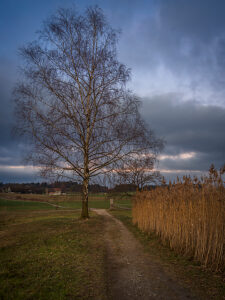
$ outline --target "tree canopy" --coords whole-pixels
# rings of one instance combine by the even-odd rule
[[[118,61],[116,47],[119,33],[109,26],[101,9],[97,7],[88,7],[84,14],[79,14],[75,10],[60,9],[44,23],[37,40],[23,47],[20,51],[24,59],[22,74],[23,79],[16,87],[14,92],[16,104],[17,126],[18,131],[30,138],[32,148],[30,152],[30,160],[41,168],[42,175],[48,176],[52,175],[72,179],[79,177],[83,182],[83,199],[82,218],[88,217],[88,183],[92,177],[111,172],[120,161],[128,156],[157,152],[162,144],[146,126],[139,113],[140,100],[126,89],[126,84],[130,77],[130,70],[123,64]]]

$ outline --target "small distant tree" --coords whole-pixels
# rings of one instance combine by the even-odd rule
[[[155,155],[148,153],[149,154],[144,154],[132,156],[127,156],[124,160],[120,162],[120,167],[117,169],[116,174],[117,179],[118,183],[123,184],[128,184],[136,186],[139,190],[141,190],[146,186],[150,184],[156,184],[161,183],[163,177],[161,175],[159,171],[154,171],[154,167],[156,160],[156,153]]]
[[[118,38],[118,32],[112,29],[107,23],[101,9],[97,7],[89,7],[83,15],[79,15],[75,10],[59,9],[56,14],[46,21],[42,29],[39,33],[39,39],[22,48],[20,52],[24,59],[22,74],[23,80],[17,86],[14,92],[16,105],[17,125],[18,132],[30,138],[31,149],[29,159],[41,168],[41,175],[68,178],[75,181],[78,177],[83,181],[82,198],[82,218],[88,218],[88,185],[91,178],[98,175],[111,172],[117,163],[128,155],[135,155],[144,152],[151,151],[159,146],[158,142],[147,128],[139,113],[140,102],[132,93],[127,90],[125,85],[130,76],[130,70],[117,60],[116,46]]]

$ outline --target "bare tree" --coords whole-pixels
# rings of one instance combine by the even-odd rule
[[[117,183],[122,184],[130,184],[136,186],[140,191],[147,185],[153,183],[158,183],[162,181],[162,177],[159,171],[154,171],[154,166],[156,162],[156,158],[157,158],[156,154],[151,153],[143,154],[131,156],[129,155],[119,163],[120,167],[115,170],[115,174]]]
[[[118,32],[112,29],[107,23],[101,9],[97,7],[89,7],[83,15],[79,15],[76,11],[61,9],[45,22],[38,39],[20,50],[25,62],[22,72],[23,76],[23,81],[17,85],[14,92],[16,104],[17,128],[19,132],[31,138],[32,147],[30,158],[33,163],[41,167],[42,175],[73,178],[79,177],[83,182],[82,211],[82,218],[88,218],[88,183],[91,178],[100,174],[109,172],[114,168],[114,164],[128,155],[137,154],[157,148],[156,139],[152,139],[152,135],[147,129],[139,114],[139,101],[126,89],[125,85],[130,76],[130,70],[117,60],[116,46],[118,37]]]

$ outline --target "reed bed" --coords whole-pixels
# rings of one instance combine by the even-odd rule
[[[197,178],[183,177],[183,181],[178,178],[176,182],[156,188],[156,190],[139,192],[136,195],[132,210],[133,222],[143,231],[148,233],[153,232],[160,237],[163,243],[168,245],[177,252],[192,258],[198,261],[203,265],[217,271],[225,272],[225,190],[223,178],[225,168],[222,168],[218,173],[213,166],[210,169],[209,176],[199,179]]]

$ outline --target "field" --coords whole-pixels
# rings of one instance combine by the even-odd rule
[[[28,210],[51,210],[56,209],[55,207],[46,203],[37,202],[33,201],[27,201],[7,199],[0,199],[0,211],[10,211],[21,210],[19,211]]]
[[[42,195],[10,194],[1,194],[0,207],[0,299],[106,299],[106,288],[104,276],[104,270],[105,248],[102,236],[102,219],[91,212],[91,219],[86,222],[80,221],[80,213],[81,203],[81,198],[79,194],[71,195],[54,196]],[[90,200],[90,207],[101,208],[109,208],[109,200],[103,195],[91,195]]]
[[[105,252],[104,243],[102,237],[102,219],[92,214],[92,218],[85,223],[79,220],[80,211],[57,211],[53,210],[31,211],[26,207],[27,211],[0,211],[0,234],[1,238],[0,243],[0,299],[106,299],[106,290],[104,276],[104,262]]]
[[[81,199],[76,195],[76,201],[73,195],[66,195],[50,197],[45,195],[26,195],[6,194],[0,202],[0,299],[94,299],[98,300],[108,299],[107,270],[111,272],[110,265],[106,268],[106,264],[110,262],[107,255],[106,242],[104,236],[106,224],[103,217],[90,212],[91,218],[86,221],[80,220],[80,209],[74,209],[81,207]],[[121,195],[114,196],[116,204],[121,208],[110,211],[114,216],[122,221],[142,244],[146,252],[156,262],[161,264],[168,273],[173,272],[176,276],[178,281],[182,281],[189,286],[205,299],[224,299],[225,291],[224,283],[219,274],[212,272],[201,267],[199,263],[173,251],[166,245],[162,245],[160,237],[153,233],[145,233],[132,224],[132,210],[122,210],[121,207],[131,207],[131,199]],[[98,198],[95,193],[90,200],[90,204],[94,207],[109,207],[109,200],[111,196],[103,195]],[[64,206],[57,207],[49,204]],[[119,231],[114,233],[116,238]]]
[[[7,193],[9,194],[1,194],[0,205],[0,299],[106,299],[105,266],[105,244],[102,237],[104,225],[101,217],[91,212],[91,218],[87,221],[80,221],[81,198],[79,194],[54,196],[43,195]],[[99,208],[109,208],[109,197],[104,194],[91,194],[89,203],[90,207]],[[122,205],[126,204],[131,205],[130,201],[121,200],[121,203],[117,200]]]
[[[16,210],[33,209],[37,210],[48,209],[79,209],[82,207],[81,194],[77,193],[73,194],[59,195],[55,195],[51,196],[43,194],[44,195],[29,194],[3,193],[0,196],[0,210]],[[131,208],[131,194],[127,198],[127,194],[119,193],[111,195],[111,194],[100,193],[96,194],[89,194],[89,208],[101,208],[108,209],[110,206],[110,198],[114,198],[115,205],[127,208]]]

